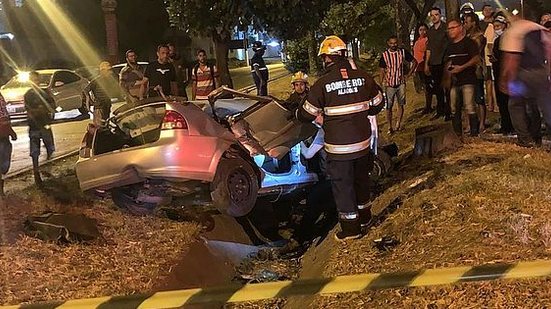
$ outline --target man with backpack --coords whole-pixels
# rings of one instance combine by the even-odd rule
[[[215,89],[220,85],[220,78],[216,66],[212,64],[207,62],[207,55],[205,50],[199,50],[197,53],[197,59],[198,63],[194,67],[192,71],[192,100],[207,100],[209,93]]]

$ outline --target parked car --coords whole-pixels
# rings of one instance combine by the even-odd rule
[[[295,120],[293,112],[286,109],[274,98],[254,96],[223,87],[212,92],[209,101],[186,102],[179,98],[166,101],[160,98],[152,98],[142,101],[140,106],[115,114],[109,121],[109,130],[90,130],[85,134],[76,168],[76,173],[82,190],[109,192],[116,205],[136,213],[147,213],[153,211],[157,206],[170,203],[174,197],[192,195],[205,190],[209,192],[212,203],[222,212],[237,217],[247,215],[253,208],[259,195],[284,195],[318,182],[317,175],[306,168],[300,154],[300,142],[312,136],[317,130],[313,124],[305,124]],[[389,167],[383,166],[380,170],[386,172]],[[269,153],[277,158],[273,159],[265,154]]]
[[[66,111],[74,109],[78,109],[82,114],[87,112],[86,106],[82,96],[82,92],[88,83],[86,79],[72,71],[64,69],[47,69],[45,70],[37,70],[40,80],[39,87],[44,88],[52,94],[55,102],[55,108],[57,112]],[[22,119],[26,118],[26,112],[24,102],[24,95],[31,87],[28,72],[19,72],[0,88],[0,92],[7,102],[7,109],[12,119]]]
[[[113,103],[117,102],[124,101],[125,95],[118,83],[119,78],[119,74],[122,69],[127,63],[121,63],[112,66],[113,80],[112,87],[108,91],[110,98]],[[99,66],[88,66],[82,67],[75,70],[78,74],[83,76],[89,80],[91,80],[99,75]],[[137,62],[143,68],[144,72],[149,62]]]

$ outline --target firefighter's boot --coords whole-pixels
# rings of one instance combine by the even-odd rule
[[[335,234],[335,239],[338,241],[343,241],[362,238],[360,219],[359,218],[351,219],[340,218],[339,220],[340,228],[341,230]]]
[[[372,223],[371,204],[369,203],[364,203],[366,204],[358,205],[358,209],[360,222],[361,228],[366,228]]]

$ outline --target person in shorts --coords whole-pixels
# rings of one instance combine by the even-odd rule
[[[389,135],[400,129],[404,112],[404,106],[406,103],[406,79],[412,75],[417,65],[417,62],[411,53],[404,49],[398,47],[398,38],[393,35],[386,41],[389,47],[382,55],[379,62],[380,72],[380,83],[385,86],[385,91],[387,98],[387,121],[389,125]],[[396,99],[398,102],[398,119],[396,123],[396,127],[393,127],[393,104]],[[404,72],[404,66],[407,62],[410,64],[408,73]]]

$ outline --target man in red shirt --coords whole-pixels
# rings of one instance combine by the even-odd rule
[[[207,53],[203,50],[199,50],[197,53],[197,58],[198,62],[193,69],[192,74],[192,100],[208,100],[208,94],[215,89],[220,85],[220,80],[218,72],[216,66],[212,65],[207,62]]]

